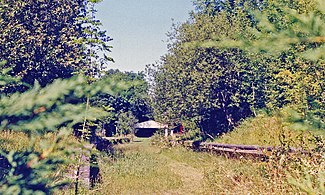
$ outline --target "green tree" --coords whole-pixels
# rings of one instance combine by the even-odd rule
[[[235,48],[226,49],[201,46],[199,43],[210,39],[226,37],[236,38],[240,33],[252,40],[252,33],[249,31],[253,25],[245,10],[243,10],[244,6],[237,4],[232,5],[235,10],[228,11],[229,4],[224,3],[225,7],[212,14],[211,15],[209,10],[206,12],[202,9],[210,9],[209,5],[206,7],[199,7],[197,13],[193,12],[188,22],[174,27],[174,31],[169,34],[171,41],[169,48],[169,53],[163,57],[162,63],[154,74],[155,79],[153,96],[155,105],[155,112],[160,119],[174,123],[178,123],[185,120],[195,121],[197,125],[203,132],[215,134],[229,130],[241,119],[253,114],[255,109],[265,106],[261,83],[264,78],[263,72],[267,72],[258,63],[251,59],[240,50]],[[254,74],[257,72],[261,73],[258,75]]]
[[[299,13],[309,14],[315,9],[315,1],[290,1],[282,0],[254,1],[231,1],[195,0],[196,12],[191,13],[190,18],[187,22],[179,25],[174,25],[174,30],[168,35],[171,40],[169,47],[169,53],[163,57],[162,64],[158,66],[153,74],[155,81],[153,87],[154,91],[155,113],[163,120],[178,122],[186,120],[195,121],[201,131],[215,134],[221,131],[226,131],[232,128],[240,120],[255,113],[259,109],[263,108],[274,109],[290,104],[298,105],[303,109],[320,106],[323,96],[322,84],[323,66],[303,58],[296,50],[312,48],[316,42],[303,45],[291,42],[285,39],[277,40],[276,35],[282,33],[293,32],[297,35],[303,37],[306,32],[298,31],[297,21],[303,20],[285,13],[287,9],[294,9]],[[314,25],[315,35],[322,29],[322,23],[316,23],[310,18],[305,25]],[[282,50],[275,55],[269,55],[268,51],[275,51],[286,44],[292,48],[286,51]],[[314,71],[318,77],[313,77],[310,73]],[[259,15],[267,15],[263,21]],[[254,40],[260,40],[258,44],[254,44]],[[258,54],[251,51],[263,51]],[[264,36],[268,36],[269,40],[267,42]],[[244,47],[251,47],[249,51]],[[314,19],[318,21],[319,17]]]
[[[298,110],[306,115],[309,112],[314,112],[318,115],[324,118],[324,71],[324,57],[325,59],[324,39],[325,31],[324,26],[325,22],[324,18],[324,8],[321,2],[313,1],[294,1],[290,3],[283,1],[271,1],[269,9],[264,10],[255,16],[258,21],[255,33],[254,39],[249,41],[244,38],[235,39],[226,39],[222,41],[218,41],[214,43],[210,42],[215,47],[224,47],[231,48],[235,47],[243,49],[253,54],[262,55],[264,59],[271,59],[265,64],[271,68],[272,74],[266,87],[267,99],[267,108],[274,109],[280,108],[286,105],[294,105]]]
[[[107,135],[111,136],[116,133],[116,126],[120,118],[120,114],[124,114],[129,113],[126,115],[133,117],[138,121],[142,122],[152,118],[152,110],[150,101],[148,95],[148,84],[145,80],[143,73],[123,72],[118,71],[120,70],[107,70],[103,79],[107,78],[112,79],[118,82],[118,81],[130,83],[130,87],[126,90],[122,91],[118,94],[114,95],[105,93],[98,94],[97,96],[92,97],[90,101],[92,106],[97,106],[102,107],[105,109],[110,109],[111,115],[105,118],[101,119],[97,121],[98,130],[102,130],[105,129]]]
[[[120,136],[123,135],[132,134],[136,133],[134,132],[135,128],[135,125],[138,121],[132,113],[133,112],[127,111],[129,112],[122,112],[118,113],[117,117],[116,126],[117,130],[116,134]]]
[[[0,194],[49,194],[65,183],[55,181],[53,171],[57,170],[59,165],[66,163],[63,157],[72,152],[70,146],[62,145],[62,140],[66,137],[71,134],[71,127],[75,124],[83,121],[85,117],[89,120],[95,120],[108,114],[106,111],[98,107],[93,107],[87,108],[81,100],[86,97],[93,96],[104,91],[113,95],[122,90],[126,90],[128,84],[121,82],[115,82],[109,79],[105,79],[95,82],[90,85],[85,78],[80,76],[65,80],[57,79],[51,84],[43,88],[37,85],[23,93],[17,92],[9,96],[1,96],[0,101],[0,131],[4,130],[21,131],[27,133],[32,141],[40,136],[41,138],[48,132],[55,132],[56,138],[49,143],[41,145],[40,151],[35,151],[33,143],[31,148],[21,151],[4,151],[0,150],[1,158],[1,162],[5,161],[6,166],[1,168],[5,175],[0,175]],[[4,74],[0,74],[0,81],[8,80],[8,75]]]
[[[1,0],[0,5],[0,61],[6,60],[7,64],[3,68],[13,67],[10,74],[16,77],[21,77],[23,82],[33,85],[36,79],[43,87],[57,78],[68,78],[72,76],[74,72],[85,72],[91,75],[97,74],[100,67],[94,63],[104,63],[101,59],[112,60],[108,57],[102,58],[97,54],[99,50],[105,54],[110,48],[107,44],[111,39],[99,28],[100,22],[94,18],[95,9],[91,9],[96,1],[80,0],[65,1],[21,0],[15,1]],[[17,90],[10,86],[6,91]],[[27,89],[24,86],[21,90]]]

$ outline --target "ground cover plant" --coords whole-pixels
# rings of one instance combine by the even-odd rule
[[[2,130],[10,129],[10,131],[22,131],[27,137],[29,146],[26,149],[26,145],[18,146],[13,143],[6,149],[12,149],[7,151],[2,148],[1,154],[7,163],[7,165],[4,169],[4,175],[1,180],[1,190],[3,194],[22,193],[49,193],[53,190],[61,186],[62,182],[55,182],[55,178],[50,175],[57,170],[58,166],[64,164],[64,156],[74,152],[73,146],[63,142],[71,134],[71,130],[73,125],[84,120],[94,120],[98,117],[105,115],[102,109],[93,107],[88,109],[85,104],[81,104],[82,97],[90,95],[94,95],[101,91],[107,91],[109,94],[124,87],[108,80],[102,80],[90,86],[83,77],[76,77],[68,80],[57,80],[52,84],[44,88],[37,86],[23,93],[16,92],[10,96],[4,96],[0,98],[1,114],[1,126]],[[53,132],[52,139],[42,139],[47,132]],[[40,144],[39,148],[35,148],[37,143]],[[4,140],[8,144],[10,139]],[[4,135],[9,134],[8,130]],[[24,137],[22,133],[19,137]],[[41,179],[42,177],[47,179]]]
[[[295,194],[304,192],[292,181],[296,181],[294,175],[287,177],[284,170],[291,166],[281,164],[281,169],[273,166],[280,166],[279,161],[265,162],[242,158],[240,159],[230,159],[225,156],[218,156],[208,153],[195,152],[182,147],[164,148],[157,146],[152,146],[149,140],[142,140],[136,142],[120,145],[115,148],[118,152],[113,156],[109,158],[105,157],[100,161],[102,180],[94,189],[84,193],[97,194],[105,194],[109,188],[111,194],[135,194],[139,193],[158,194],[163,194],[167,193],[174,194],[241,194],[266,194]],[[313,188],[314,192],[318,193],[317,188]],[[319,166],[317,170],[322,170]]]
[[[313,170],[316,175],[311,178],[313,190],[321,187],[321,183],[314,182],[321,178],[321,172],[324,167],[319,162],[300,156],[294,157],[282,152],[271,161],[267,162],[263,162],[252,159],[231,159],[221,156],[215,156],[215,154],[194,152],[183,147],[163,148],[151,145],[151,141],[145,139],[135,140],[135,142],[116,146],[115,154],[111,156],[104,154],[99,155],[99,164],[101,172],[101,181],[91,190],[79,188],[79,193],[92,194],[105,194],[109,188],[111,194],[144,193],[155,193],[162,194],[166,193],[189,194],[234,193],[247,193],[294,194],[303,192],[296,184],[303,185],[308,182],[308,176],[306,179],[304,174],[299,173],[299,171],[309,171]],[[256,135],[254,131],[251,131],[251,120],[239,127],[240,131],[235,131],[225,139],[225,142],[232,143],[236,143],[239,137],[250,140],[251,134]],[[258,117],[254,123],[262,121],[259,130],[256,124],[253,124],[256,131],[264,132],[268,129],[272,127],[273,123],[263,123],[263,117]],[[309,170],[304,170],[304,166],[300,166],[301,170],[296,166],[301,163],[309,164]],[[278,137],[274,136],[267,140],[277,144]],[[69,190],[57,191],[57,193],[74,193],[73,189]],[[262,141],[258,143],[245,142],[245,144],[259,144],[266,143]],[[260,140],[263,140],[263,135],[259,133]],[[264,120],[271,120],[267,116]],[[296,160],[301,158],[301,162]],[[320,161],[325,158],[319,158]],[[286,175],[290,173],[289,177]]]
[[[296,126],[285,117],[288,113],[284,111],[271,115],[265,113],[261,113],[254,117],[249,118],[241,122],[241,124],[232,131],[228,133],[223,134],[216,138],[215,141],[220,143],[239,144],[249,145],[272,146],[279,146],[283,145],[288,144],[292,147],[298,148],[303,146],[312,148],[313,147],[317,147],[313,141],[318,138],[324,137],[325,133],[323,130],[315,129],[306,130],[296,129]]]
[[[96,0],[50,1],[16,1],[0,0],[0,194],[9,194],[194,194],[325,194],[325,142],[324,138],[325,120],[325,65],[324,61],[325,9],[322,0],[289,0],[241,1],[194,0],[194,9],[185,23],[175,24],[168,34],[169,42],[168,51],[157,64],[148,69],[149,83],[143,73],[121,72],[112,70],[101,71],[105,63],[112,60],[107,54],[111,48],[108,43],[112,39],[99,28],[100,22],[94,18]],[[240,156],[236,160],[225,155],[217,156],[213,153],[195,152],[178,145],[174,135],[167,138],[158,133],[151,139],[136,139],[132,142],[110,147],[118,142],[113,141],[101,152],[94,149],[98,136],[105,136],[133,134],[135,123],[154,118],[169,125],[170,130],[182,126],[184,131],[180,138],[203,141],[207,140],[224,143],[269,146],[275,147],[263,161]],[[92,178],[89,187],[81,187],[79,177],[70,172],[76,170],[78,175],[86,155],[101,177]],[[80,139],[72,137],[73,128],[75,133]]]
[[[261,114],[256,117],[245,120],[242,124],[231,132],[223,135],[214,141],[222,143],[268,146],[279,147],[275,149],[270,156],[268,161],[263,168],[265,176],[277,185],[276,188],[282,188],[285,190],[294,186],[298,188],[299,190],[308,194],[320,194],[324,193],[324,157],[325,151],[324,145],[325,141],[324,136],[325,135],[323,130],[306,130],[294,129],[295,125],[290,124],[281,114],[271,116],[265,114]],[[290,153],[290,147],[302,150],[294,154]]]

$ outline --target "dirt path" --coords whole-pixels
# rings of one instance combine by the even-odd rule
[[[187,164],[183,163],[180,163],[176,161],[172,161],[169,165],[172,171],[181,177],[183,184],[182,188],[178,189],[177,190],[177,191],[168,192],[165,194],[201,194],[202,184],[203,179],[204,175],[199,170],[192,167]]]
[[[129,149],[128,150],[136,151],[140,151],[148,153],[150,155],[155,155],[162,159],[163,159],[167,162],[166,166],[170,167],[170,171],[174,173],[180,177],[183,184],[180,188],[171,190],[164,193],[165,194],[202,194],[203,192],[203,188],[202,186],[204,175],[201,170],[195,168],[184,162],[180,162],[173,159],[161,153],[159,148],[150,146],[150,140],[146,139],[142,139],[140,140],[136,140],[136,142],[132,144],[126,144],[121,147],[125,147]]]

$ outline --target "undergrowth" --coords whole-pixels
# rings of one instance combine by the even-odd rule
[[[120,158],[102,158],[99,162],[101,169],[101,179],[102,181],[93,192],[95,194],[108,194],[107,189],[109,189],[109,194],[160,194],[168,190],[178,188],[182,183],[179,176],[172,172],[170,170],[166,165],[168,162],[159,156],[159,149],[155,148],[151,148],[145,145],[146,149],[143,149],[143,145],[140,146],[134,143],[130,145],[132,147],[122,146],[116,149],[121,152],[115,154]]]
[[[286,120],[282,115],[278,114],[271,116],[264,114],[260,114],[255,117],[249,118],[245,120],[237,127],[232,131],[228,133],[224,134],[214,140],[219,143],[240,144],[249,145],[272,146],[290,145],[292,147],[302,147],[302,145],[310,147],[316,147],[314,140],[325,136],[325,132],[320,130],[314,130],[310,131],[306,130],[296,130],[291,127]]]
[[[21,151],[28,148],[31,145],[30,140],[26,134],[21,132],[3,131],[1,132],[0,133],[0,148],[5,151],[10,151],[12,150],[17,151]]]
[[[158,139],[156,135],[153,139],[161,141],[159,145],[151,145],[152,140],[144,139],[137,139],[131,143],[116,145],[113,155],[99,154],[100,182],[92,189],[80,189],[79,194],[190,194],[185,190],[195,187],[191,194],[324,194],[325,162],[324,141],[319,132],[313,133],[306,131],[293,131],[279,116],[260,115],[245,121],[234,131],[221,137],[216,141],[227,143],[282,146],[272,153],[268,161],[262,162],[251,159],[230,159],[225,156],[218,156],[209,153],[195,152],[182,147],[162,143],[164,138]],[[9,150],[16,149],[23,149],[30,144],[27,136],[19,133],[3,132],[0,136],[2,140],[6,138],[7,142],[1,142],[1,147],[5,147]],[[186,183],[186,177],[191,174],[195,177],[197,173],[203,176],[199,186],[194,186],[194,183]],[[290,153],[289,146],[301,147],[300,153]],[[73,194],[73,188],[61,191],[57,194]],[[51,140],[54,134],[49,134],[46,139]],[[186,175],[178,174],[182,171],[187,171]],[[61,170],[61,177],[67,166]],[[176,169],[186,169],[178,171]]]
[[[49,171],[47,175],[42,177],[38,177],[39,180],[45,180],[49,178],[53,178],[51,180],[46,182],[45,189],[51,185],[64,184],[71,184],[64,187],[69,189],[69,185],[73,189],[73,175],[76,168],[80,163],[80,161],[78,165],[78,159],[82,151],[81,150],[83,143],[79,141],[76,137],[71,135],[66,138],[62,139],[56,144],[55,148],[47,158],[50,159],[48,163],[55,165],[55,170],[44,166],[43,170]],[[30,154],[32,151],[38,154],[44,152],[44,146],[57,142],[58,137],[57,133],[48,133],[41,137],[39,136],[35,136],[31,139],[27,134],[22,132],[8,131],[0,131],[0,147],[2,151],[11,151],[24,152],[20,155],[16,153],[12,158],[18,160],[16,159],[24,158],[28,159]],[[2,162],[0,169],[0,178],[2,178],[4,174],[7,175],[7,169],[8,163],[4,163],[0,155],[0,162]],[[51,159],[52,157],[56,157],[60,155],[60,161],[56,161]],[[32,162],[31,160],[27,160],[27,162]],[[58,189],[62,189],[60,186]]]
[[[168,149],[162,149],[157,146],[152,146],[149,148],[143,148],[148,146],[133,144],[127,144],[127,146],[123,146],[123,154],[119,154],[119,158],[115,159],[107,158],[100,161],[102,181],[91,193],[96,194],[165,194],[188,194],[187,189],[192,187],[193,183],[188,184],[183,182],[185,175],[179,175],[175,173],[171,167],[180,167],[178,168],[191,167],[187,170],[193,170],[203,175],[199,188],[195,190],[192,194],[296,194],[301,192],[299,188],[280,178],[270,174],[268,162],[262,162],[245,159],[232,159],[207,153],[194,152],[181,147],[176,147]],[[194,175],[197,173],[186,173]]]
[[[290,194],[294,194],[299,192],[298,188],[290,185],[288,182],[284,182],[267,176],[266,171],[268,163],[264,162],[255,161],[251,159],[230,159],[224,156],[217,156],[213,154],[190,151],[184,148],[175,148],[171,150],[164,150],[163,154],[182,163],[185,163],[201,171],[204,175],[202,187],[205,194]]]
[[[277,146],[278,148],[273,151],[268,161],[263,167],[264,176],[268,179],[268,183],[273,186],[273,189],[279,189],[281,193],[294,193],[288,189],[297,189],[299,193],[316,194],[325,194],[325,138],[324,140],[325,131],[320,129],[302,130],[295,129],[293,125],[286,119],[287,113],[283,114],[284,110],[272,116],[269,116],[265,114],[261,114],[253,118],[246,119],[233,131],[223,135],[215,140],[216,142],[223,143],[270,146]],[[290,148],[295,148],[299,151],[292,153]]]
[[[235,160],[221,157],[217,157],[201,153],[190,152],[183,148],[174,147],[168,150],[164,150],[163,154],[168,156],[180,162],[188,164],[204,172],[204,191],[208,194],[214,193],[237,194],[321,194],[325,194],[325,150],[324,131],[320,129],[316,130],[298,130],[285,118],[283,113],[280,112],[272,116],[264,114],[260,114],[253,118],[246,119],[233,131],[223,135],[214,141],[221,143],[269,146],[276,146],[276,149],[270,154],[269,159],[265,162],[257,162],[243,158]],[[156,135],[153,140],[156,146],[167,148],[172,146],[170,142],[163,144],[164,139]],[[291,148],[296,148],[298,152],[292,153]]]
[[[31,147],[36,151],[40,151],[41,150],[40,145],[44,142],[50,142],[55,140],[56,138],[56,134],[54,133],[48,133],[41,138],[40,136],[31,138],[25,133],[21,132],[12,131],[6,130],[8,131],[4,131],[0,132],[0,148],[5,151],[9,151],[13,150],[16,151],[20,151],[25,150]],[[71,135],[65,142],[66,144],[70,145],[79,143],[76,137],[75,137]]]

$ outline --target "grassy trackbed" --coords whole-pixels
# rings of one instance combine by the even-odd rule
[[[116,147],[120,152],[114,160],[107,158],[102,159],[100,163],[102,179],[102,182],[91,192],[94,194],[294,194],[299,191],[284,181],[278,180],[272,180],[265,171],[266,163],[249,160],[239,159],[230,159],[220,156],[216,156],[206,153],[198,153],[179,147],[168,149],[162,149],[156,146],[152,146],[148,140],[138,140],[140,141],[122,145]]]
[[[267,162],[262,162],[246,159],[232,159],[222,156],[217,156],[209,153],[193,152],[182,147],[164,148],[151,144],[151,139],[137,139],[133,142],[115,146],[115,153],[110,156],[101,152],[98,159],[101,177],[101,181],[93,190],[80,189],[79,194],[185,194],[309,194],[322,194],[317,191],[324,187],[325,173],[325,163],[323,158],[292,156],[285,153],[275,154],[274,159]],[[303,143],[307,147],[312,147],[312,134],[307,132],[293,131],[288,128],[279,117],[258,116],[244,121],[238,128],[216,140],[222,143],[269,145],[277,145],[285,143],[296,146]],[[30,141],[24,133],[13,133],[8,131],[0,133],[0,148],[7,150],[20,150],[28,148]],[[73,182],[70,189],[62,190],[56,194],[74,194]],[[47,134],[47,141],[51,141],[55,135]],[[68,168],[63,166],[60,172],[65,172]],[[74,139],[69,139],[72,143]]]

